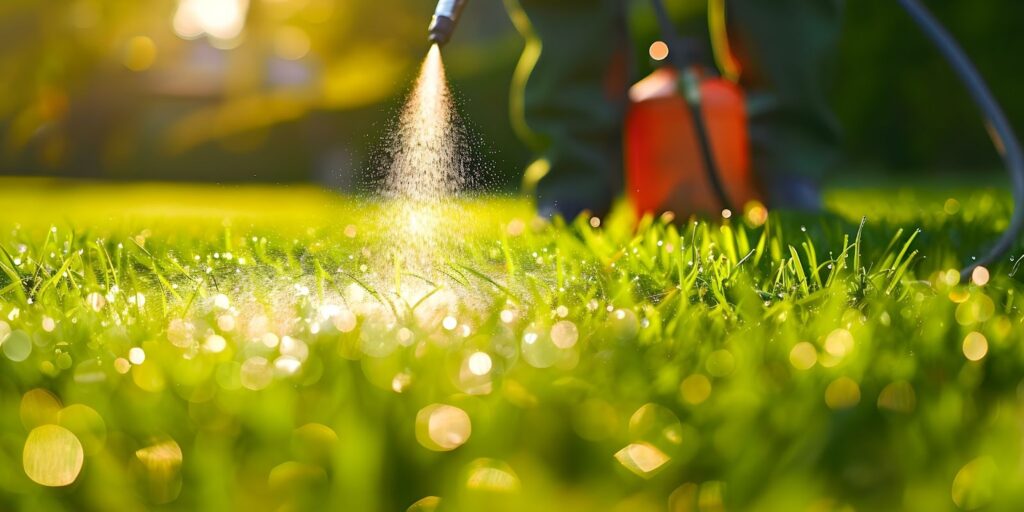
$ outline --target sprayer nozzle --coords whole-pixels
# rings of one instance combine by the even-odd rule
[[[457,23],[452,19],[446,16],[435,15],[432,19],[431,23],[428,29],[429,34],[428,38],[430,42],[440,45],[446,44],[451,38]]]
[[[450,40],[453,34],[460,15],[468,0],[439,0],[430,24],[428,31],[428,37],[431,42],[442,46]]]

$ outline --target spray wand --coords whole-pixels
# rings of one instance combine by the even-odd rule
[[[448,43],[452,36],[462,11],[468,0],[439,0],[430,24],[428,28],[429,40],[433,43],[442,46]]]

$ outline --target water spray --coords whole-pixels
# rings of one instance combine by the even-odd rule
[[[432,43],[442,46],[448,43],[452,36],[462,11],[468,0],[439,0],[430,24],[428,28],[429,35],[428,38]]]

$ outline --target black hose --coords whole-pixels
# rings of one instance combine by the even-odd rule
[[[713,191],[724,209],[732,209],[730,198],[722,180],[715,157],[709,132],[702,108],[703,100],[701,94],[699,77],[694,69],[696,58],[694,50],[688,47],[678,35],[662,0],[652,0],[652,6],[662,33],[662,37],[669,48],[668,60],[678,70],[685,100],[693,122],[698,144],[701,150],[701,158],[706,175]]]
[[[1010,175],[1014,207],[1010,225],[992,247],[985,254],[968,265],[961,273],[961,281],[967,281],[977,266],[993,264],[1012,249],[1024,230],[1024,153],[1011,125],[986,83],[964,51],[950,34],[927,8],[917,0],[897,0],[945,58],[967,90],[988,124],[994,145],[1000,153]]]

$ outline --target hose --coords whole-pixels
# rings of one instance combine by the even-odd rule
[[[1014,208],[1009,226],[990,249],[963,269],[961,273],[961,280],[967,282],[976,267],[994,263],[1012,249],[1024,230],[1024,155],[1019,140],[1001,107],[992,94],[988,86],[964,51],[947,30],[919,0],[897,0],[945,58],[967,90],[988,124],[993,142],[1000,154],[1010,175]]]

